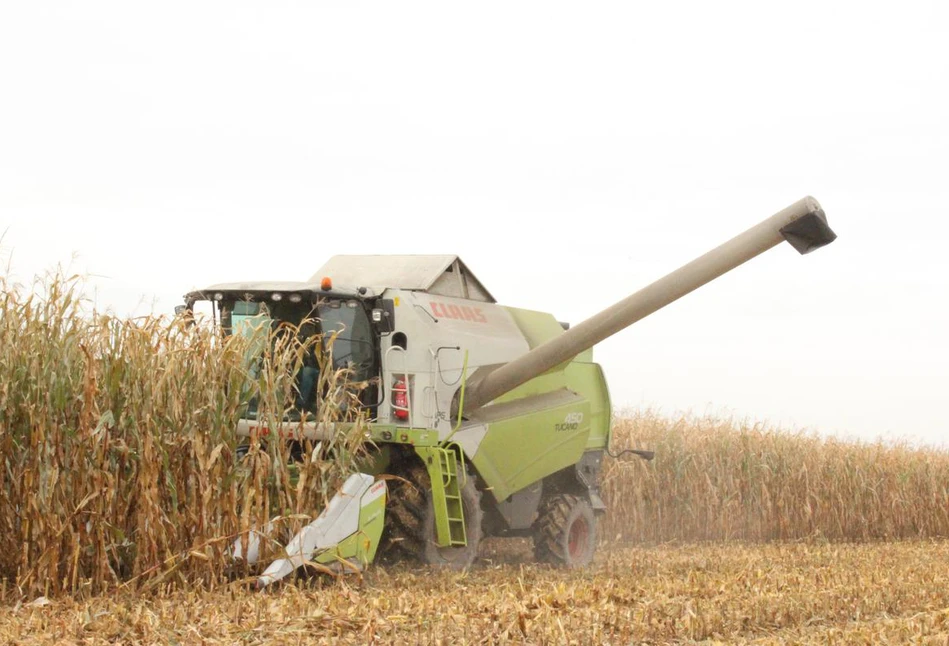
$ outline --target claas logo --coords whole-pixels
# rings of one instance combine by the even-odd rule
[[[444,318],[479,323],[487,323],[487,318],[481,309],[473,307],[442,303],[434,301],[430,303],[433,315],[437,318]]]

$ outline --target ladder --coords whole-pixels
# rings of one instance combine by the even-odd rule
[[[430,477],[436,532],[436,544],[440,547],[467,545],[463,504],[461,493],[463,481],[459,479],[459,475],[463,478],[468,474],[459,474],[458,453],[451,448],[433,447],[415,447],[425,463]]]

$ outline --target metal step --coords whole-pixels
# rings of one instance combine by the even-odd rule
[[[436,544],[441,547],[450,546],[463,546],[467,545],[463,503],[461,495],[462,482],[459,477],[468,477],[465,473],[459,474],[458,452],[450,448],[434,447],[416,447],[416,450],[425,462],[430,478],[432,490],[432,501],[435,514]]]

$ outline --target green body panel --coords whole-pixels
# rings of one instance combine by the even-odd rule
[[[577,463],[585,450],[594,450],[607,448],[610,437],[611,406],[606,382],[600,365],[592,363],[592,349],[496,399],[495,404],[502,404],[563,391],[568,401],[570,393],[574,393],[573,401],[539,404],[534,409],[522,411],[508,418],[492,421],[472,461],[478,472],[496,499],[502,501],[515,492],[547,476]],[[562,334],[564,330],[551,314],[506,307],[518,324],[532,348]]]
[[[511,307],[503,307],[512,317],[532,349],[563,334],[564,329],[554,316],[548,313]],[[585,362],[592,362],[593,353],[592,348],[578,354],[574,360]],[[562,365],[552,370],[559,370]]]
[[[374,424],[370,425],[370,435],[372,440],[377,443],[392,443],[407,444],[415,446],[437,446],[439,442],[439,435],[437,431],[432,429],[412,428],[393,425]]]
[[[553,315],[547,313],[507,306],[503,307],[512,317],[532,349],[549,340],[558,336],[563,333],[563,328]]]
[[[491,423],[472,462],[496,500],[502,501],[515,492],[553,473],[578,462],[587,445],[590,432],[590,402],[579,400],[572,403]]]
[[[439,547],[467,545],[463,505],[461,497],[461,486],[460,477],[466,477],[462,451],[457,445],[449,443],[445,448],[437,447],[416,447],[416,453],[421,457],[430,477],[432,500],[435,518],[436,543]]]
[[[570,388],[585,397],[590,404],[590,432],[586,448],[591,450],[604,449],[609,446],[612,429],[611,419],[612,409],[609,393],[605,377],[599,364],[574,361],[569,364],[565,371]]]

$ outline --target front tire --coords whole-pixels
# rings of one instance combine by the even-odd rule
[[[537,561],[568,568],[583,568],[592,562],[596,544],[596,519],[590,502],[584,497],[572,494],[556,494],[546,501],[535,524],[534,539],[534,552]]]
[[[476,489],[474,477],[469,473],[460,491],[464,513],[467,544],[463,547],[439,547],[436,543],[435,517],[427,469],[420,463],[416,463],[400,476],[405,479],[393,482],[386,514],[385,529],[381,553],[384,562],[413,562],[453,570],[461,570],[471,566],[477,557],[482,536],[482,522],[481,493]]]

